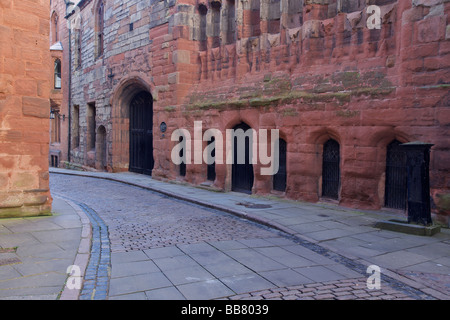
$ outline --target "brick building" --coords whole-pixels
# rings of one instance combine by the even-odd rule
[[[80,0],[69,12],[71,58],[63,68],[72,69],[69,101],[70,129],[68,136],[70,162],[100,170],[138,172],[151,175],[156,179],[176,180],[226,191],[233,190],[256,194],[268,194],[314,202],[324,198],[349,207],[377,209],[384,207],[403,210],[406,206],[403,155],[398,144],[414,141],[432,142],[430,171],[433,211],[441,221],[446,221],[449,213],[450,182],[449,123],[450,51],[449,2],[442,0],[245,0],[172,0],[152,1]],[[219,129],[225,137],[226,130],[235,128],[276,129],[280,131],[280,170],[276,176],[260,174],[261,164],[175,164],[171,158],[172,151],[179,141],[172,141],[171,136],[176,129],[184,128],[194,137],[194,121],[201,121],[203,134],[208,129]],[[201,141],[205,148],[209,141]]]
[[[0,217],[27,216],[49,214],[51,210],[51,198],[49,190],[48,156],[49,150],[49,97],[51,82],[51,74],[49,43],[49,3],[45,0],[7,0],[0,3]]]

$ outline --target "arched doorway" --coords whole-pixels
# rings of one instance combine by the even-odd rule
[[[397,140],[393,140],[387,147],[386,164],[385,195],[385,206],[389,208],[398,209],[406,209],[407,203],[407,180],[406,157],[405,153],[400,146],[401,142]]]
[[[232,190],[235,191],[251,194],[254,180],[251,149],[252,150],[253,131],[246,123],[241,123],[234,127],[233,144],[233,153],[232,176]]]
[[[130,152],[129,167],[129,171],[138,173],[142,173],[147,175],[151,175],[154,164],[153,151],[153,100],[151,94],[146,91],[141,91],[132,98],[129,111],[130,116],[129,123],[130,141],[129,148]]]
[[[340,145],[336,140],[330,139],[324,144],[323,151],[322,178],[322,196],[325,197],[337,200],[339,196],[340,176]]]
[[[106,131],[105,127],[101,125],[97,130],[96,139],[96,144],[95,148],[96,152],[96,168],[99,170],[105,171],[107,166],[107,160]]]

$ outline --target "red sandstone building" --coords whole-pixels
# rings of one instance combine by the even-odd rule
[[[51,62],[52,70],[50,96],[50,131],[49,164],[53,167],[58,167],[60,162],[68,160],[68,145],[67,140],[69,125],[68,103],[69,89],[69,71],[65,62],[69,59],[68,42],[68,31],[66,17],[66,5],[64,1],[51,1],[50,6],[50,31],[49,35],[50,43]]]
[[[0,2],[0,217],[10,217],[50,214],[52,201],[49,190],[48,156],[49,150],[49,94],[51,85],[49,39],[49,30],[50,22],[48,1],[12,0],[4,1]]]
[[[72,165],[111,171],[132,171],[151,175],[156,179],[176,180],[226,191],[231,190],[263,195],[273,194],[281,197],[315,202],[326,198],[345,206],[375,209],[383,208],[404,209],[406,205],[405,169],[399,144],[414,141],[432,143],[430,170],[433,211],[443,223],[448,220],[450,191],[450,152],[449,136],[450,114],[450,3],[442,0],[370,0],[366,1],[332,0],[191,0],[141,1],[82,0],[67,10],[68,38],[62,45],[70,57],[63,60],[63,92],[68,92],[66,117],[70,130],[60,138],[67,141],[68,155],[61,158]],[[235,128],[278,129],[280,133],[280,171],[274,176],[260,174],[261,164],[175,164],[171,158],[172,150],[180,141],[172,141],[171,136],[176,129],[186,129],[193,135],[194,121],[202,121],[202,130],[217,129],[225,135],[226,130]],[[368,10],[369,5],[376,5],[379,10]],[[205,148],[209,141],[202,141]]]

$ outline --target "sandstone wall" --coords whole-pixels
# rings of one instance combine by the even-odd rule
[[[255,8],[236,5],[237,20],[243,23],[237,26],[237,42],[215,46],[211,24],[206,30],[208,44],[190,55],[191,62],[197,64],[197,73],[193,75],[187,72],[181,80],[189,81],[193,84],[180,109],[174,109],[170,122],[173,128],[181,127],[193,130],[194,121],[202,120],[206,128],[230,129],[240,121],[245,121],[253,128],[278,128],[288,143],[288,183],[286,197],[317,202],[320,196],[322,144],[330,137],[341,143],[341,182],[339,204],[361,208],[381,208],[384,203],[384,185],[386,162],[386,146],[395,139],[405,142],[418,140],[432,143],[431,183],[434,211],[445,216],[449,214],[448,202],[450,182],[448,128],[450,56],[449,22],[450,3],[443,1],[372,1],[367,4],[378,4],[381,9],[382,26],[380,30],[368,30],[366,3],[344,2],[341,11],[337,13],[335,1],[305,1],[297,26],[288,2],[284,1],[277,21],[279,33],[271,33],[270,15],[264,15],[264,1],[261,0],[259,28],[255,34],[248,21]],[[271,193],[271,178],[256,175],[253,192],[263,194]],[[191,166],[186,179],[198,184],[205,176],[205,166]],[[216,168],[219,172],[216,186],[227,189],[228,168]],[[195,36],[201,26],[195,23],[189,26]]]
[[[375,209],[383,207],[387,145],[394,139],[404,142],[419,140],[432,143],[431,183],[434,211],[446,219],[450,191],[448,128],[450,39],[449,22],[450,2],[442,0],[379,0],[357,1],[313,0],[193,1],[106,1],[105,36],[105,52],[102,58],[95,58],[95,22],[92,16],[97,1],[85,1],[79,20],[82,32],[82,66],[74,70],[73,103],[80,107],[80,146],[72,150],[74,162],[93,167],[96,155],[86,148],[88,126],[86,105],[96,103],[96,127],[105,126],[107,134],[107,162],[109,171],[127,170],[129,157],[129,124],[128,105],[134,94],[141,90],[151,92],[154,102],[154,178],[176,180],[198,185],[206,181],[206,165],[188,165],[186,176],[179,177],[179,168],[171,162],[171,151],[176,143],[170,140],[171,133],[180,127],[193,131],[194,121],[203,121],[203,129],[214,128],[224,131],[243,121],[255,129],[279,129],[288,146],[287,157],[288,178],[286,191],[280,195],[314,202],[320,199],[323,143],[330,138],[337,140],[341,148],[341,181],[338,203],[348,206]],[[214,187],[230,191],[231,166],[217,164]],[[259,175],[256,165],[253,194],[281,194],[273,192],[271,177]],[[382,24],[380,29],[369,30],[367,5],[379,5]],[[161,122],[167,123],[167,133],[160,132]]]
[[[0,217],[37,215],[50,213],[51,207],[51,198],[49,190],[48,158],[49,146],[49,113],[50,109],[49,96],[52,77],[51,73],[49,45],[49,2],[44,0],[33,1],[5,0],[0,3]]]

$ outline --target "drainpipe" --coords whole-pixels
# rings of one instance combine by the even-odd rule
[[[66,7],[66,17],[68,25],[68,43],[69,57],[68,66],[69,70],[68,89],[68,152],[67,159],[70,164],[71,160],[71,122],[72,118],[71,116],[72,114],[71,109],[72,111],[71,104],[71,90],[72,70],[71,37],[71,23],[69,17],[72,13],[67,12],[70,5],[73,5],[73,3],[69,1],[65,1]]]

